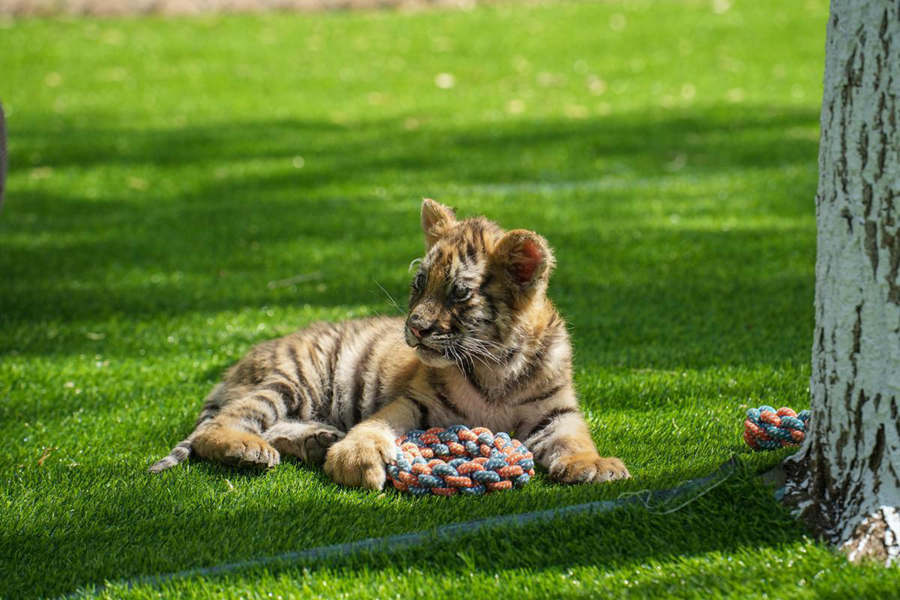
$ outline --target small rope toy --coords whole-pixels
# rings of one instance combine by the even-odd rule
[[[750,447],[755,450],[771,450],[786,446],[796,446],[803,442],[810,416],[808,410],[802,410],[799,414],[790,408],[782,407],[777,410],[770,406],[764,405],[757,408],[751,408],[747,410],[747,417],[744,423],[744,429],[743,438]]]
[[[485,427],[469,428],[463,425],[456,425],[445,428],[436,427],[425,430],[411,430],[396,440],[398,448],[395,461],[387,466],[387,475],[397,490],[419,496],[431,494],[449,496],[459,493],[471,495],[522,487],[534,476],[533,454],[519,441],[502,432],[495,434]]]

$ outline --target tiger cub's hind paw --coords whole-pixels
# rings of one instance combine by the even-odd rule
[[[201,457],[231,465],[256,467],[261,468],[271,468],[280,463],[280,453],[260,436],[247,432],[223,426],[210,428],[196,436],[192,444],[194,451]]]
[[[263,437],[282,454],[295,456],[308,465],[317,466],[323,464],[328,450],[333,444],[345,437],[344,432],[330,425],[312,422],[282,421],[273,426],[264,433]]]

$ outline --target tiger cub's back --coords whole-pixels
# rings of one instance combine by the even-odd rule
[[[268,383],[274,391],[289,399],[286,416],[300,420],[327,423],[346,431],[382,406],[394,395],[407,387],[419,367],[419,361],[403,339],[403,322],[402,318],[375,317],[334,323],[319,322],[283,337],[258,344],[240,361],[228,370],[225,377],[226,387],[235,389]]]

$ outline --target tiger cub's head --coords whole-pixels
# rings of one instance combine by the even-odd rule
[[[427,250],[412,281],[405,335],[406,343],[415,348],[420,359],[431,366],[501,365],[506,357],[520,342],[528,321],[545,314],[549,304],[545,295],[548,279],[555,262],[546,240],[534,232],[519,229],[507,232],[483,217],[457,220],[452,210],[427,198],[422,204],[421,219]]]

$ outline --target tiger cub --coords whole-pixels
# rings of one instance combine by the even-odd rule
[[[599,457],[577,403],[572,381],[571,348],[565,324],[546,295],[547,282],[555,260],[544,238],[528,230],[506,231],[482,217],[458,220],[450,209],[427,198],[420,209],[427,250],[411,283],[407,318],[380,317],[336,323],[318,323],[282,338],[260,343],[226,373],[225,379],[210,392],[193,432],[149,470],[155,473],[178,464],[192,453],[204,458],[232,464],[274,467],[283,455],[291,455],[310,465],[324,464],[324,470],[336,483],[379,490],[385,483],[385,465],[394,457],[396,437],[410,429],[461,423],[512,432],[528,446],[553,479],[568,483],[600,482],[631,477],[620,459]]]

